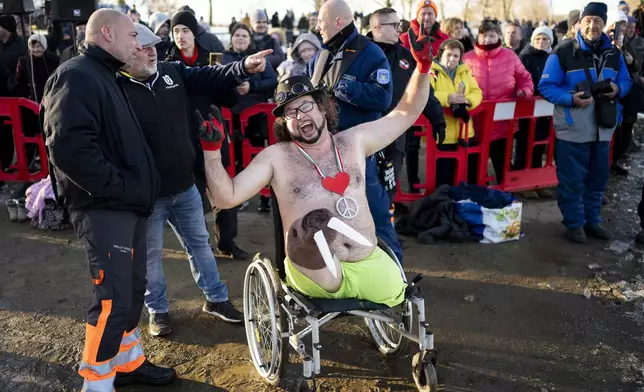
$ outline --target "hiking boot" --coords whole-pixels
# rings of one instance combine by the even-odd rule
[[[585,243],[587,239],[586,233],[582,227],[572,229],[568,229],[567,236],[568,240],[572,242],[579,243]]]
[[[6,202],[7,209],[9,214],[9,220],[12,222],[16,222],[18,219],[18,202],[15,200],[11,199]]]
[[[611,235],[609,231],[604,228],[599,224],[595,224],[593,225],[586,225],[584,228],[585,233],[589,236],[599,239],[604,240],[610,240],[612,236]]]
[[[548,189],[544,188],[539,188],[541,189],[537,189],[536,192],[540,199],[541,198],[552,198],[553,196],[552,192]]]
[[[153,336],[160,337],[168,335],[171,333],[171,325],[170,318],[168,313],[156,313],[150,315],[149,324],[149,333]]]
[[[644,230],[640,231],[635,238],[636,243],[643,245],[644,245]]]
[[[243,315],[235,306],[231,301],[227,300],[228,301],[218,302],[217,303],[208,301],[205,302],[202,309],[206,313],[213,315],[220,318],[226,322],[231,323],[241,323],[243,320]]]
[[[29,220],[27,208],[26,210],[26,203],[25,199],[18,199],[17,202],[17,211],[16,209],[17,217],[17,221],[20,222],[24,222],[28,220]]]
[[[220,258],[231,259],[240,261],[247,260],[250,256],[250,254],[240,248],[234,243],[230,251],[219,248],[217,250],[215,253],[215,258]]]
[[[620,161],[613,163],[612,168],[611,168],[613,173],[617,175],[623,176],[627,176],[629,173],[630,169],[625,163],[620,160]]]
[[[176,371],[172,368],[165,368],[153,364],[146,359],[143,364],[133,371],[128,373],[117,372],[114,381],[114,386],[119,387],[135,384],[139,384],[155,386],[160,386],[172,383],[177,377]]]
[[[258,211],[261,213],[269,213],[271,210],[270,199],[266,197],[262,196],[260,198],[260,206],[258,207]]]

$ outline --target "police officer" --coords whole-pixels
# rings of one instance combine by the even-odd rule
[[[391,8],[383,8],[375,11],[371,14],[369,24],[371,31],[367,34],[383,51],[391,67],[393,84],[393,96],[391,105],[384,114],[394,109],[402,97],[416,64],[410,50],[402,46],[399,36],[402,30],[401,23],[396,11]],[[397,182],[402,165],[403,157],[407,151],[407,169],[409,181],[409,186],[413,189],[412,184],[418,182],[418,158],[420,143],[420,137],[413,135],[416,129],[412,127],[391,145],[386,150],[387,159],[393,162],[395,177]],[[446,125],[442,107],[432,90],[423,114],[429,119],[436,142],[441,145],[445,137],[445,131]]]
[[[341,131],[363,123],[378,119],[390,107],[392,100],[392,86],[390,66],[382,50],[367,38],[359,34],[354,24],[352,11],[344,0],[330,0],[322,5],[319,14],[318,28],[324,42],[323,47],[309,63],[307,71],[314,86],[324,85],[330,94],[334,96],[339,109],[339,119],[338,130]],[[402,259],[401,248],[393,226],[389,196],[381,181],[376,156],[370,156],[366,163],[366,188],[369,205],[376,227],[377,236],[385,241],[401,261]]]

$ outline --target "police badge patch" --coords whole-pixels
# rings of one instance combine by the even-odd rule
[[[401,59],[399,62],[400,69],[407,70],[411,67],[410,66],[409,62],[405,59]]]
[[[388,70],[384,69],[378,69],[377,72],[376,79],[379,84],[388,84],[390,80],[390,75]]]

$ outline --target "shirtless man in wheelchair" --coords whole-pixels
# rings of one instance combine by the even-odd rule
[[[291,77],[278,85],[275,97],[278,105],[272,113],[276,116],[275,131],[279,142],[262,150],[241,173],[232,179],[222,164],[220,152],[223,136],[221,116],[215,108],[209,121],[203,121],[200,135],[205,157],[207,183],[215,206],[224,209],[232,208],[251,198],[268,185],[272,188],[279,205],[287,252],[285,265],[287,285],[310,297],[331,299],[356,298],[393,307],[403,302],[407,285],[400,273],[400,268],[385,251],[377,247],[374,223],[369,210],[365,190],[365,159],[389,145],[413,125],[422,112],[430,92],[431,48],[428,37],[418,37],[410,30],[412,41],[412,53],[418,64],[397,107],[387,115],[376,121],[365,123],[339,133],[334,130],[337,119],[333,104],[321,89],[315,89],[307,77]]]

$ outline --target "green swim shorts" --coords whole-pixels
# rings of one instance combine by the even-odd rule
[[[328,292],[298,270],[292,264],[288,257],[285,260],[286,279],[288,286],[303,294],[313,298],[332,299],[355,298],[372,302],[384,304],[390,307],[400,304],[404,299],[406,284],[401,276],[399,266],[381,249],[377,246],[372,253],[365,259],[357,262],[340,262],[342,270],[343,279],[340,289],[334,293]]]

